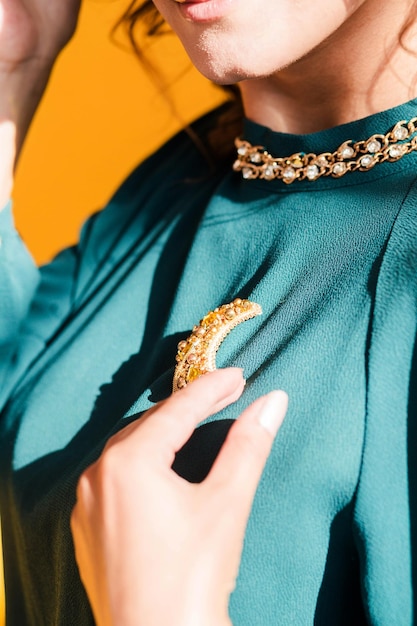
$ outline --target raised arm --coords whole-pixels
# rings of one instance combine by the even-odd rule
[[[61,0],[55,3],[48,0],[0,0],[0,208],[5,206],[11,192],[13,183],[13,174],[22,145],[35,112],[42,97],[55,61],[62,49],[71,37],[75,29],[81,0]]]
[[[60,0],[56,3],[49,0],[0,0],[0,408],[19,372],[37,348],[29,342],[25,342],[25,354],[20,358],[21,351],[18,346],[18,338],[40,279],[39,273],[14,227],[9,200],[12,189],[14,172],[18,157],[30,124],[43,94],[56,58],[75,30],[81,0]],[[74,261],[72,252],[68,252],[43,273],[43,292],[48,298],[63,299],[62,291],[71,289],[71,283],[68,279],[73,273]],[[38,318],[42,319],[42,307],[37,303]],[[32,326],[37,322],[33,318]]]

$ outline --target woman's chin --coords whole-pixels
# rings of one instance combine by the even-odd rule
[[[233,58],[233,55],[221,54],[223,53],[207,55],[203,54],[196,55],[196,48],[187,52],[191,58],[193,64],[200,73],[213,83],[220,85],[226,85],[235,84],[247,80],[264,78],[280,70],[281,68],[279,63],[271,64],[269,61],[264,63],[259,59],[255,62],[248,58]]]

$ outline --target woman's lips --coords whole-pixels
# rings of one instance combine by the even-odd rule
[[[217,20],[225,16],[227,13],[234,0],[174,0],[177,4],[182,16],[189,21],[198,22],[209,22]]]

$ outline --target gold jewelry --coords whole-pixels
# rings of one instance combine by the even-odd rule
[[[260,305],[244,299],[237,298],[231,303],[222,305],[211,311],[201,319],[198,326],[194,326],[192,333],[187,339],[178,343],[178,352],[176,358],[177,363],[173,379],[173,392],[175,392],[202,375],[216,369],[215,356],[222,342],[232,329],[241,323],[263,313]]]
[[[254,146],[247,141],[238,138],[234,141],[237,149],[237,159],[232,167],[236,171],[241,171],[243,178],[248,179],[282,180],[285,184],[290,184],[297,180],[314,181],[323,176],[331,176],[335,178],[339,178],[352,171],[368,171],[376,165],[385,161],[394,162],[413,151],[417,150],[417,116],[408,121],[401,120],[386,134],[375,134],[365,140],[355,142],[348,140],[343,143],[333,152],[324,152],[320,154],[299,152],[287,157],[280,158],[271,156],[263,146]]]

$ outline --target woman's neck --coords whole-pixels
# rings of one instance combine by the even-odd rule
[[[380,3],[380,0],[368,0],[329,38],[305,57],[274,75],[261,79],[244,81],[240,85],[246,115],[249,119],[278,131],[300,134],[314,132],[349,122],[398,105],[417,96],[417,57],[416,30],[410,27],[404,34],[405,2]]]

